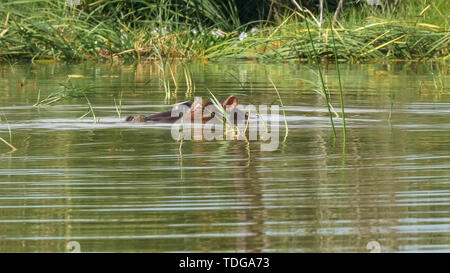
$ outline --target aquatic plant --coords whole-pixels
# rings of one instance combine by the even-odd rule
[[[118,104],[116,98],[114,98],[115,109],[119,119],[121,118],[122,108],[122,101],[123,93],[121,89],[120,93],[120,97],[118,101],[119,101]]]
[[[68,77],[68,79],[65,83],[60,83],[60,88],[51,93],[44,99],[40,100],[40,90],[38,91],[38,95],[37,102],[33,105],[36,106],[45,105],[49,105],[63,100],[69,98],[84,98],[89,109],[88,112],[81,116],[80,119],[81,119],[92,113],[94,123],[96,123],[100,120],[96,117],[94,109],[88,97],[90,95],[95,94],[95,88],[90,86],[86,87],[81,87],[77,86],[70,81],[71,77]],[[116,107],[116,112],[117,110],[120,118],[121,101],[120,103],[120,108]]]
[[[309,34],[311,35],[320,58],[330,60],[335,51],[329,41],[330,32],[334,31],[337,58],[341,61],[354,62],[370,61],[382,59],[406,59],[411,60],[448,59],[450,39],[447,15],[450,9],[445,0],[423,0],[397,1],[396,5],[387,3],[379,7],[370,6],[361,1],[359,5],[347,4],[340,8],[337,15],[332,1],[322,1],[326,7],[318,11],[311,6],[305,7],[300,11],[290,0],[276,1],[264,1],[258,5],[253,1],[233,0],[222,1],[206,0],[199,1],[177,0],[148,1],[144,0],[82,1],[80,5],[66,5],[66,1],[34,0],[2,1],[0,7],[0,61],[29,60],[34,62],[44,60],[75,62],[87,59],[95,59],[116,62],[152,61],[160,55],[165,57],[186,59],[201,58],[239,57],[286,60],[311,61],[310,55],[311,47]],[[309,31],[304,25],[305,20],[311,21]]]
[[[9,142],[5,140],[5,139],[0,136],[0,141],[1,141],[12,149],[11,150],[10,152],[14,152],[18,149],[10,143],[12,143],[12,134],[11,129],[7,120],[6,116],[2,113],[2,115],[6,122],[8,127],[9,137]],[[0,117],[0,121],[2,121],[1,115]]]
[[[288,125],[285,111],[283,102],[282,101],[280,94],[277,87],[276,86],[272,80],[272,79],[269,78],[269,80],[274,88],[278,97],[281,107],[283,113],[285,126],[285,136],[283,142],[286,142],[288,135],[289,129]]]
[[[332,127],[333,135],[334,139],[336,139],[336,132],[332,113],[331,109],[332,107],[327,87],[325,84],[319,58],[318,59],[318,54],[315,47],[315,44],[312,37],[309,25],[309,20],[305,20],[306,25],[308,32],[312,49],[312,54],[311,54],[314,58],[320,81],[320,92],[325,99],[331,126]]]

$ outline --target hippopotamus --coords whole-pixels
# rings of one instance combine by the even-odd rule
[[[183,115],[179,114],[179,115],[172,116],[172,110],[162,112],[154,114],[147,116],[143,115],[133,116],[128,116],[126,119],[127,122],[145,122],[149,121],[158,122],[169,123],[173,123],[179,120],[182,116],[188,112],[191,116],[191,122],[200,122],[205,123],[209,121],[214,118],[216,113],[225,113],[229,115],[233,113],[234,119],[234,123],[236,123],[238,117],[239,119],[239,114],[247,120],[248,116],[237,109],[238,103],[238,99],[234,96],[230,96],[225,100],[220,102],[222,109],[217,109],[211,101],[208,101],[199,97],[196,97],[193,102],[183,102],[176,105],[177,107],[181,106],[181,111],[178,111],[178,113],[183,113]],[[203,111],[208,107],[213,107],[211,112]]]

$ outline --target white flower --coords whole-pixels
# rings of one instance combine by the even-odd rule
[[[247,33],[246,32],[242,32],[239,36],[239,40],[242,41],[246,38],[247,38]]]
[[[67,0],[66,3],[66,5],[71,6],[69,5],[73,5],[77,6],[75,5],[80,5],[80,0]]]
[[[167,35],[168,31],[168,28],[167,27],[163,27],[160,29],[157,27],[155,27],[152,31],[153,34],[157,35],[161,34],[161,36],[163,36]]]
[[[122,34],[121,37],[123,39],[127,39],[127,35],[126,34]]]
[[[199,34],[198,33],[198,32],[195,28],[190,31],[195,35]]]
[[[367,4],[371,6],[376,6],[381,5],[381,4],[380,0],[367,0]]]
[[[258,28],[256,27],[252,27],[254,28],[251,28],[250,32],[253,34],[255,34],[258,30]]]

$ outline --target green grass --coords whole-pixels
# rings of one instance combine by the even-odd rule
[[[0,62],[55,60],[67,62],[78,62],[88,59],[113,62],[141,62],[164,58],[191,59],[214,59],[226,57],[270,60],[312,62],[311,53],[313,44],[320,59],[353,62],[370,62],[382,60],[445,60],[449,58],[450,35],[448,25],[449,6],[446,0],[419,0],[401,1],[397,7],[387,6],[380,8],[349,4],[345,6],[336,26],[333,40],[330,25],[333,10],[325,11],[323,27],[318,27],[308,14],[301,13],[286,1],[274,2],[273,12],[269,13],[269,1],[256,6],[253,1],[233,0],[222,1],[208,0],[143,0],[83,1],[80,7],[69,7],[65,5],[66,1],[37,0],[1,1],[0,6]],[[245,39],[238,38],[242,32],[248,33]],[[256,33],[249,32],[252,27],[258,27]],[[309,21],[309,31],[306,27],[305,21]],[[317,10],[311,9],[312,13],[317,14]],[[212,35],[213,31],[221,35]]]
[[[331,60],[335,57],[340,61],[354,63],[393,60],[411,60],[416,61],[445,59],[449,54],[450,35],[447,26],[442,26],[425,23],[400,20],[390,20],[382,18],[372,17],[367,18],[356,25],[350,26],[341,25],[335,28],[335,45],[332,44],[331,27],[318,28],[309,18],[305,20],[296,14],[279,30],[270,28],[262,30],[260,34],[253,36],[241,43],[235,41],[235,46],[227,46],[231,41],[223,42],[221,50],[212,51],[207,57],[252,57],[267,60],[292,60],[302,62],[312,61],[309,53],[314,45],[319,57],[325,60]],[[309,21],[310,29],[308,30],[301,22]],[[335,55],[334,46],[337,50],[337,56],[332,56]],[[220,48],[220,44],[215,47]]]

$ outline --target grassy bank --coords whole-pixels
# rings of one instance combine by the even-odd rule
[[[76,62],[89,59],[101,61],[150,61],[154,59],[179,58],[188,60],[201,58],[206,60],[230,57],[270,60],[294,60],[302,62],[311,61],[317,53],[323,61],[333,61],[336,56],[339,61],[356,62],[366,62],[384,60],[447,60],[449,56],[450,35],[448,26],[449,8],[446,0],[421,0],[401,1],[394,7],[388,5],[379,7],[350,3],[344,7],[337,20],[333,25],[334,6],[324,10],[323,22],[320,26],[316,23],[320,11],[314,6],[302,6],[303,10],[287,1],[266,1],[254,7],[256,1],[215,1],[211,0],[195,1],[180,0],[176,1],[161,0],[145,1],[80,1],[80,5],[67,5],[65,1],[33,0],[18,1],[4,1],[0,3],[0,62],[12,63],[18,61],[57,61]],[[308,20],[316,54],[312,54],[312,45],[304,20]],[[337,50],[333,50],[332,36]]]

